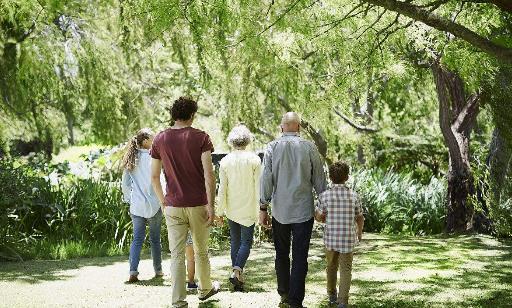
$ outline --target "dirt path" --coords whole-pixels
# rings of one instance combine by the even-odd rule
[[[412,237],[395,237],[369,234],[359,248],[354,260],[351,302],[358,307],[512,307],[512,245],[508,242],[503,243],[485,236],[435,237],[416,238]],[[126,256],[60,261],[30,261],[22,263],[0,263],[0,307],[170,307],[170,287],[167,275],[163,280],[151,280],[153,274],[151,260],[147,258],[141,261],[139,278],[146,281],[133,285],[123,283],[127,279],[128,263]],[[205,303],[199,303],[196,295],[188,295],[189,307],[276,307],[279,301],[273,265],[274,252],[270,244],[254,247],[247,265],[247,293],[231,293],[227,277],[229,273],[229,250],[218,252],[211,258],[213,278],[222,282],[223,291]],[[306,307],[326,307],[325,290],[324,254],[321,238],[313,239],[310,253],[308,278],[305,303]],[[164,258],[164,270],[169,270],[169,260],[167,254]]]
[[[141,282],[136,284],[125,284],[128,268],[127,257],[104,257],[106,258],[83,259],[64,261],[30,261],[22,263],[5,263],[0,266],[0,307],[53,307],[57,306],[84,307],[170,307],[170,283],[167,275],[161,280],[152,279],[153,272],[151,259],[145,258],[141,261],[139,269]],[[273,269],[273,251],[270,245],[266,244],[252,249],[246,277],[252,277],[248,283],[246,293],[230,292],[227,277],[230,272],[228,251],[211,258],[211,262],[214,279],[221,281],[223,291],[208,301],[200,305],[197,296],[192,294],[187,297],[190,307],[275,307],[279,300],[275,290],[275,279]],[[169,255],[164,255],[164,272],[169,273]],[[314,247],[320,243],[315,239]]]

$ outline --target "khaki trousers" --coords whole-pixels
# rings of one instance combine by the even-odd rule
[[[326,270],[327,274],[327,291],[328,295],[336,295],[336,288],[338,268],[339,268],[339,272],[340,278],[338,296],[338,303],[347,305],[348,303],[351,280],[352,275],[351,273],[352,269],[353,253],[339,253],[341,252],[327,250],[326,252],[327,266]]]
[[[164,211],[168,233],[169,244],[169,248],[171,256],[171,273],[172,307],[182,307],[187,305],[185,282],[186,277],[185,256],[185,249],[188,229],[190,229],[194,246],[195,258],[195,272],[197,276],[199,284],[199,296],[205,296],[212,288],[212,284],[210,274],[210,264],[208,252],[209,229],[207,225],[208,216],[206,206],[186,207],[181,208],[166,206]]]

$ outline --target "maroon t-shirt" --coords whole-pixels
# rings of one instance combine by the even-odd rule
[[[190,127],[178,129],[170,128],[159,133],[154,139],[151,151],[151,156],[162,161],[164,172],[167,182],[167,192],[165,198],[165,205],[177,207],[189,207],[205,205],[208,203],[205,185],[204,171],[202,166],[201,157],[202,153],[208,151],[214,152],[214,148],[209,136],[203,131]]]

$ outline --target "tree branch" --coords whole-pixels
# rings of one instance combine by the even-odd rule
[[[462,39],[485,52],[495,57],[505,63],[512,63],[512,49],[495,43],[473,31],[463,26],[448,19],[439,16],[419,7],[406,2],[394,0],[362,0],[365,2],[379,6],[406,16],[415,20],[420,21],[438,30],[450,33],[457,37]],[[494,1],[499,2],[499,0],[495,0]]]
[[[460,133],[465,132],[471,131],[475,123],[476,117],[479,111],[480,94],[473,94],[468,100],[466,104],[460,112],[452,126]]]
[[[375,133],[381,130],[379,129],[381,128],[375,128],[363,126],[358,124],[353,121],[348,117],[339,111],[335,108],[333,108],[334,112],[340,117],[348,124],[352,127],[361,132],[368,133]]]

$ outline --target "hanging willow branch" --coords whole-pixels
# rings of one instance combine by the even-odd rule
[[[416,5],[414,5],[409,2],[405,2],[394,0],[363,0],[364,2],[376,5],[403,15],[408,17],[414,20],[422,22],[438,30],[450,33],[457,37],[462,39],[485,52],[495,57],[505,63],[512,63],[512,49],[498,44],[484,37],[462,25],[446,18],[437,15],[428,10]],[[496,4],[501,3],[504,11],[507,11],[508,5],[503,4],[502,1],[487,1],[487,2]]]

